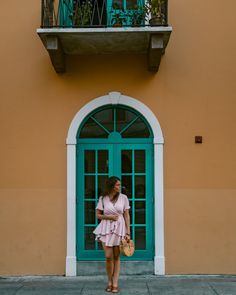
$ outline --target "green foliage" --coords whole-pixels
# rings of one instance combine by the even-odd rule
[[[117,27],[125,25],[127,20],[126,18],[126,14],[120,12],[116,12],[115,14],[114,12],[111,22],[112,26],[117,26]]]
[[[132,24],[133,26],[137,26],[144,25],[146,16],[146,11],[144,6],[135,6],[134,9],[130,10],[129,16]]]
[[[82,2],[80,6],[79,4],[75,12],[75,25],[82,26],[90,25],[91,23],[93,8],[92,2],[90,0],[86,0]]]
[[[146,4],[145,5],[146,15],[150,14],[152,18],[155,17],[156,17],[162,20],[163,23],[165,19],[165,16],[163,12],[163,8],[166,1],[167,0],[148,0]]]

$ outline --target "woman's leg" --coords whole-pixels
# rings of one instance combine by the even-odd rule
[[[113,274],[114,270],[113,261],[113,249],[114,248],[105,246],[105,243],[102,243],[105,255],[106,261],[106,268],[108,279],[108,284],[110,287],[113,283]]]
[[[118,286],[118,283],[120,271],[120,253],[119,246],[114,246],[113,249],[114,268],[113,275],[113,286],[116,287]]]

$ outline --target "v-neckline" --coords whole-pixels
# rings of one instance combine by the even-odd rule
[[[113,206],[114,208],[116,204],[117,203],[120,196],[120,193],[115,203],[112,202],[109,195],[108,196],[110,202]]]

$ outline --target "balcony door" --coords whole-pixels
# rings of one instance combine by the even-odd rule
[[[144,5],[144,0],[64,0],[59,2],[59,17],[61,26],[70,27],[92,27],[107,26],[111,27],[126,26],[137,26],[144,25],[145,19],[145,14],[143,9]]]
[[[77,200],[76,249],[77,260],[104,260],[104,254],[100,244],[96,242],[93,232],[99,221],[96,218],[95,208],[107,178],[113,175],[118,176],[121,180],[122,190],[128,196],[131,208],[130,210],[131,222],[131,234],[136,246],[135,255],[131,258],[134,260],[153,260],[153,250],[154,246],[153,235],[153,154],[152,133],[144,118],[138,113],[130,109],[121,106],[117,107],[108,107],[104,109],[96,111],[87,118],[78,132],[77,141],[76,182]]]
[[[144,0],[107,0],[107,14],[108,26],[112,26],[116,27],[123,26],[140,26],[144,25],[145,19],[144,4]]]

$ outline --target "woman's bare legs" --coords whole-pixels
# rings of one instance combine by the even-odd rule
[[[106,262],[106,268],[108,279],[108,286],[112,286],[113,282],[113,274],[114,270],[113,259],[113,247],[109,247],[105,246],[105,243],[102,243],[105,254]]]
[[[119,246],[115,246],[111,249],[113,249],[113,260],[114,258],[113,262],[114,264],[113,271],[113,287],[118,287],[118,283],[120,271],[120,253]]]

